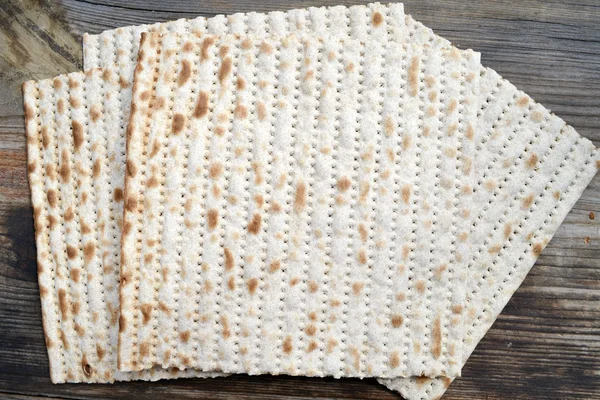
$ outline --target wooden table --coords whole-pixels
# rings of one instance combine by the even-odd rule
[[[49,380],[47,358],[42,330],[32,218],[26,173],[26,156],[20,85],[23,80],[49,77],[81,69],[81,35],[85,32],[97,33],[118,26],[253,10],[264,11],[331,4],[341,1],[209,0],[64,0],[60,1],[2,0],[0,4],[0,398],[16,399],[37,397],[62,398],[137,398],[141,397],[238,399],[251,398],[357,398],[390,399],[400,397],[373,380],[238,376],[218,379],[120,383],[113,385],[52,385]],[[463,377],[452,383],[445,399],[535,399],[600,398],[600,173],[584,193],[505,310],[473,354],[463,370]],[[456,0],[436,1],[409,0],[405,2],[405,11],[464,49],[470,47],[482,53],[482,61],[560,116],[600,146],[600,4],[597,0],[507,1],[471,4]]]

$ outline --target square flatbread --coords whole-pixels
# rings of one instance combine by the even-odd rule
[[[471,242],[473,251],[468,264],[469,280],[465,318],[466,332],[463,345],[463,363],[468,358],[522,282],[540,254],[600,167],[600,154],[591,142],[577,134],[573,128],[505,80],[491,69],[481,68],[479,104],[474,140],[476,146],[474,195],[470,213],[471,227],[467,240]],[[426,400],[441,397],[453,379],[447,378],[440,379],[413,378],[380,381],[388,387],[401,393],[405,398]],[[408,16],[406,21],[407,35],[425,43],[433,38],[435,34]]]
[[[470,198],[472,159],[464,160],[462,139],[472,129],[471,92],[477,77],[472,68],[474,53],[428,46],[291,36],[261,39],[233,36],[147,34],[143,36],[136,70],[128,144],[121,278],[120,369],[137,370],[158,366],[233,373],[352,376],[456,375],[462,337],[465,282],[457,255],[458,226],[466,225],[457,205],[460,197]]]
[[[129,109],[122,104],[123,83],[111,71],[95,69],[84,74],[80,72],[44,80],[26,82],[23,86],[27,141],[28,171],[35,224],[39,282],[43,322],[50,367],[50,376],[53,383],[76,382],[112,382],[116,380],[155,379],[189,376],[217,376],[216,372],[203,374],[184,371],[155,369],[132,373],[117,371],[120,241],[122,221],[125,161],[125,129]]]

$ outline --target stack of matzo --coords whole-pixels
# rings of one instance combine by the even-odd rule
[[[381,378],[381,382],[412,400],[440,397],[529,270],[600,165],[593,144],[491,70],[481,67],[477,53],[458,50],[403,13],[402,4],[365,6],[322,8],[185,20],[151,26],[123,28],[84,38],[85,72],[24,84],[30,185],[35,219],[43,318],[53,382],[110,382],[117,380],[205,377],[234,373]]]

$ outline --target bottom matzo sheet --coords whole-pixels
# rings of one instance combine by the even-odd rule
[[[26,82],[23,87],[27,144],[28,172],[34,216],[42,316],[50,367],[50,376],[53,383],[76,382],[112,382],[116,380],[153,380],[178,377],[210,377],[219,374],[155,369],[131,373],[117,371],[117,354],[119,303],[119,267],[125,161],[125,131],[129,107],[121,102],[122,88],[131,84],[111,71],[97,69],[82,73],[74,73],[44,80]]]
[[[463,344],[463,362],[464,364],[522,282],[540,254],[600,167],[598,151],[589,140],[580,136],[562,120],[521,92],[491,69],[482,67],[478,103],[477,125],[474,141],[476,145],[475,166],[474,206],[470,214],[472,228],[469,233],[473,249],[468,268],[469,277],[465,325],[469,326]],[[408,399],[427,400],[440,398],[453,380],[449,378],[411,378],[379,381],[391,389],[396,390]],[[436,34],[407,14],[406,23],[407,36],[420,43],[428,43]]]
[[[481,82],[482,101],[475,138],[476,148],[475,167],[477,184],[473,187],[474,197],[470,209],[471,229],[467,240],[471,240],[473,252],[468,265],[469,281],[465,314],[467,329],[463,345],[465,362],[523,281],[540,254],[600,167],[600,153],[589,140],[578,135],[573,128],[517,89],[491,69],[482,69]],[[451,382],[451,378],[412,378],[408,380],[380,380],[384,385],[401,393],[405,398],[425,400],[441,397]]]

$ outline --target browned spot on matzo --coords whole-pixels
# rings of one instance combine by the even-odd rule
[[[226,57],[221,65],[219,69],[218,76],[219,82],[223,83],[227,78],[231,72],[232,68],[232,60],[230,57]]]
[[[393,315],[392,314],[391,321],[392,325],[394,328],[398,328],[401,326],[402,326],[404,320],[402,316],[397,314]]]
[[[522,200],[522,207],[525,209],[527,209],[531,207],[534,201],[534,193],[530,194]]]
[[[400,364],[400,359],[398,351],[393,351],[390,357],[390,364],[392,368],[397,368]]]
[[[248,290],[251,295],[255,293],[257,289],[259,283],[257,278],[252,278],[248,280],[247,284]]]
[[[189,330],[185,330],[187,331],[180,332],[179,335],[180,339],[185,343],[187,343],[189,340],[191,333]]]
[[[221,316],[221,324],[223,328],[222,331],[222,335],[224,338],[228,338],[231,336],[231,332],[228,318],[225,316]]]
[[[58,113],[62,115],[63,114],[65,113],[65,103],[63,99],[59,99],[57,103],[57,109]],[[93,122],[94,121],[98,118],[94,119],[94,114],[91,114],[92,118]]]
[[[299,182],[296,188],[294,200],[294,212],[299,213],[306,207],[307,191],[306,184],[303,182]]]
[[[142,304],[140,308],[143,318],[143,324],[147,324],[150,320],[152,309],[152,305],[147,303],[143,304]]]
[[[292,352],[293,348],[292,344],[292,340],[291,336],[288,336],[284,339],[283,344],[283,350],[285,354],[289,354]]]
[[[417,281],[415,285],[417,290],[420,294],[422,294],[424,293],[426,288],[426,284],[425,281],[420,279],[420,280]]]
[[[366,252],[364,249],[360,249],[358,253],[358,260],[360,264],[366,264],[367,262],[367,257]]]
[[[183,129],[185,125],[185,117],[181,114],[178,113],[173,116],[172,128],[172,132],[175,134],[179,134]]]
[[[71,95],[69,99],[69,101],[70,105],[74,108],[77,108],[81,107],[81,103],[79,99],[80,98],[74,97],[76,96]]]
[[[281,268],[281,264],[279,260],[275,260],[274,262],[273,260],[269,266],[269,271],[272,273],[277,271]]]
[[[267,114],[265,105],[262,101],[258,101],[256,106],[258,119],[261,121],[265,120]]]
[[[442,338],[441,323],[439,316],[434,319],[432,330],[432,354],[436,359],[440,357],[441,353],[442,342]]]
[[[408,72],[408,78],[409,92],[412,97],[416,96],[418,92],[419,70],[420,65],[420,61],[418,57],[414,56],[411,60]]]
[[[532,248],[533,253],[536,257],[540,255],[543,250],[543,245],[540,243],[535,243]]]
[[[372,14],[372,22],[375,27],[379,26],[383,23],[384,19],[383,15],[379,12],[378,11]]]
[[[352,290],[355,296],[356,296],[360,295],[365,285],[365,283],[363,282],[354,282],[352,285]]]
[[[337,185],[338,190],[342,191],[340,192],[344,192],[346,191],[350,188],[351,184],[351,183],[350,179],[346,177],[343,177],[338,180]]]
[[[211,165],[209,169],[209,174],[210,178],[214,179],[218,179],[221,175],[223,171],[223,166],[220,162],[216,162],[212,164]]]
[[[89,242],[84,245],[83,251],[84,255],[84,260],[85,264],[88,264],[94,256],[95,254],[95,246],[93,242]]]
[[[57,194],[55,190],[53,189],[49,189],[47,192],[47,198],[49,205],[53,208],[55,208],[57,204]]]
[[[137,208],[137,198],[133,195],[127,198],[125,207],[126,207],[127,210],[131,212],[135,211]]]
[[[74,144],[75,150],[79,150],[80,149],[82,145],[84,140],[83,133],[83,127],[80,123],[76,121],[72,121],[72,127]]]
[[[235,108],[234,113],[235,117],[240,119],[244,119],[248,117],[248,112],[247,108],[243,105],[238,103]]]
[[[214,230],[216,227],[219,221],[219,214],[218,210],[214,209],[210,209],[207,213],[207,218],[208,226],[209,230]]]
[[[268,55],[272,54],[273,51],[273,47],[268,43],[263,41],[260,45],[260,52],[261,52]]]
[[[411,186],[408,184],[407,184],[403,186],[401,191],[402,193],[402,199],[405,204],[409,204],[411,192]]]
[[[63,289],[59,289],[58,294],[59,302],[59,306],[62,318],[65,319],[67,318],[68,309],[68,305],[66,295],[67,297],[66,291]]]
[[[74,218],[74,212],[72,207],[69,207],[65,212],[65,220],[68,221],[72,221]]]
[[[73,246],[69,245],[68,244],[66,249],[67,251],[67,255],[69,259],[73,259],[76,257],[77,257],[78,252],[76,248]]]
[[[510,223],[506,223],[504,229],[504,238],[507,239],[510,235],[512,232],[512,225]]]
[[[119,318],[119,332],[123,332],[126,330],[127,326],[127,322],[126,318],[122,315],[120,315]]]
[[[183,47],[183,51],[186,52],[191,52],[193,50],[194,46],[192,42],[187,41],[184,45]]]
[[[208,95],[205,91],[200,91],[196,104],[193,115],[196,118],[200,118],[206,116],[208,112]]]
[[[126,165],[127,172],[130,177],[134,177],[135,176],[137,172],[137,168],[135,162],[132,160],[127,160]]]
[[[362,223],[361,222],[358,226],[358,230],[360,235],[361,240],[364,242],[366,242],[368,238],[368,233],[366,228],[364,224]]]
[[[230,249],[226,248],[224,250],[225,265],[225,269],[228,271],[232,270],[234,267],[234,258],[232,253]]]
[[[228,280],[228,284],[227,285],[229,289],[229,290],[234,291],[236,287],[235,281],[235,277],[234,276],[230,276]]]
[[[182,63],[177,83],[180,86],[184,85],[189,79],[191,75],[191,65],[189,61],[190,60],[183,60]]]
[[[113,199],[115,202],[119,202],[123,201],[124,196],[122,188],[116,188],[114,191],[113,195]]]
[[[520,97],[517,100],[517,105],[521,107],[526,107],[529,103],[529,98],[525,95]]]
[[[99,360],[102,361],[103,358],[106,353],[105,349],[97,343],[96,346],[96,353]]]
[[[140,354],[142,357],[146,357],[149,355],[150,351],[150,345],[148,342],[144,342],[140,344]]]
[[[248,232],[255,235],[259,232],[261,227],[262,219],[260,214],[257,213],[253,215],[252,219],[248,225]]]
[[[538,157],[536,154],[533,154],[527,159],[526,164],[527,168],[532,169],[534,168],[537,163],[539,158]]]
[[[96,159],[94,162],[92,170],[92,176],[96,178],[100,176],[101,170],[101,163],[99,159]]]
[[[59,173],[64,183],[70,179],[71,173],[70,165],[69,160],[69,154],[66,149],[63,149],[61,156],[61,160]]]
[[[215,40],[213,37],[208,37],[203,40],[203,41],[201,45],[201,61],[205,61],[208,60],[209,56],[209,48],[214,44]]]

